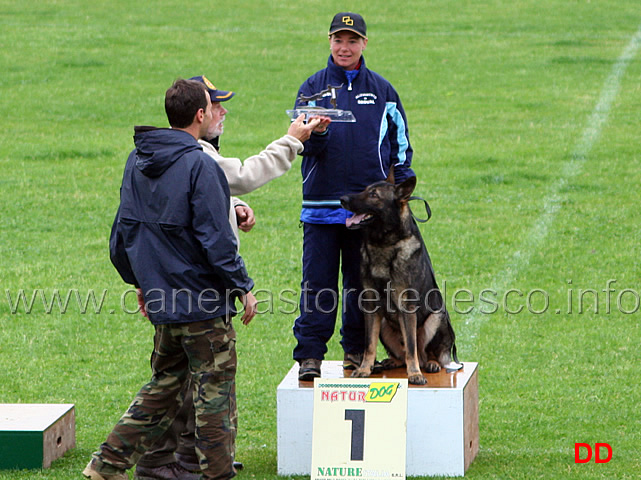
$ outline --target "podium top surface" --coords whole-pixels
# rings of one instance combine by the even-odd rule
[[[436,388],[453,389],[463,390],[478,367],[478,362],[460,362],[464,364],[462,369],[454,372],[447,372],[443,369],[437,373],[423,373],[428,383],[425,385],[409,385],[409,389],[432,389]],[[314,381],[298,381],[298,374],[299,364],[295,363],[291,368],[277,389],[289,389],[308,388],[313,389],[314,385]],[[342,369],[342,361],[323,361],[321,368],[321,378],[333,379],[340,378],[347,378],[351,375],[352,371]],[[373,374],[368,378],[377,379],[400,379],[407,378],[407,373],[405,367],[383,371],[382,373]]]
[[[74,404],[0,404],[0,431],[43,431],[74,408]]]

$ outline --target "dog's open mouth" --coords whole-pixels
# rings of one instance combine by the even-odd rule
[[[346,219],[346,224],[347,228],[351,228],[354,229],[366,224],[373,220],[373,215],[365,213],[361,214],[356,214],[351,217]]]

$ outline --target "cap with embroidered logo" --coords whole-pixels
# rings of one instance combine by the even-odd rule
[[[188,80],[194,80],[204,84],[207,88],[209,92],[210,96],[212,102],[223,102],[228,100],[232,98],[235,94],[235,92],[225,91],[217,89],[204,75],[192,77]]]
[[[366,39],[367,39],[366,32],[366,24],[362,16],[358,14],[349,12],[342,12],[335,15],[330,26],[329,35],[331,35],[339,31],[346,30],[351,31]]]

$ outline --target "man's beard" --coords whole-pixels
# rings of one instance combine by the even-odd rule
[[[224,131],[224,127],[222,123],[222,121],[215,129],[208,131],[208,138],[213,138],[218,137],[222,135]]]

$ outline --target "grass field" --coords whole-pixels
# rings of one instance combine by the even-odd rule
[[[131,311],[135,301],[109,262],[107,242],[125,159],[131,148],[134,124],[166,126],[162,97],[174,78],[205,74],[218,86],[238,92],[229,105],[222,154],[245,158],[287,131],[287,116],[300,82],[325,65],[329,52],[325,34],[333,14],[346,8],[362,13],[368,23],[367,63],[396,86],[406,109],[419,184],[415,193],[429,200],[434,218],[421,227],[451,313],[461,359],[480,363],[480,453],[466,474],[469,479],[621,479],[641,476],[640,308],[641,236],[639,230],[641,163],[639,126],[641,106],[641,19],[638,0],[486,0],[406,0],[402,5],[378,0],[365,2],[240,0],[218,2],[45,0],[37,4],[0,0],[0,340],[0,403],[75,403],[77,418],[77,447],[44,471],[0,471],[0,480],[81,478],[80,471],[148,377],[152,327]],[[248,467],[237,478],[276,479],[276,387],[291,365],[293,312],[287,303],[275,301],[271,310],[246,327],[238,324],[240,424],[237,455]],[[276,292],[299,289],[302,232],[299,228],[300,178],[297,164],[290,173],[246,197],[257,213],[258,226],[242,238],[241,250],[258,288]],[[574,444],[610,443],[614,455],[608,464],[574,464]],[[337,337],[332,339],[328,359],[342,359]],[[82,306],[93,291],[100,308]],[[46,306],[57,289],[63,305]],[[17,304],[21,290],[34,305]]]

